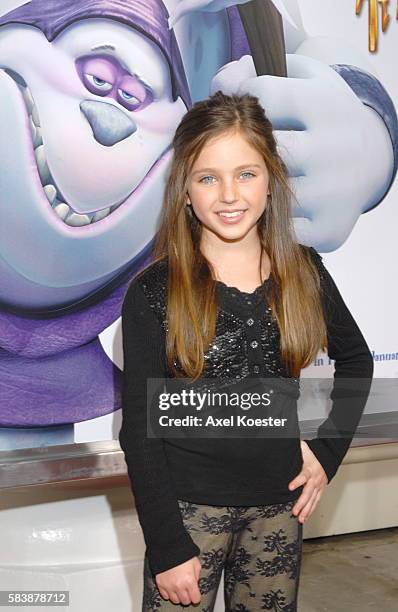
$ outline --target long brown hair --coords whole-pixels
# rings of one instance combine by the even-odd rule
[[[218,91],[209,98],[195,103],[183,117],[175,133],[172,144],[174,154],[165,190],[159,228],[155,241],[152,264],[166,257],[168,264],[167,322],[166,351],[167,366],[175,377],[184,376],[196,379],[202,374],[204,366],[204,353],[215,335],[218,304],[213,266],[201,252],[200,245],[202,226],[195,214],[189,215],[186,208],[188,175],[203,147],[210,139],[223,133],[238,130],[263,157],[269,174],[269,188],[271,195],[257,225],[258,234],[262,247],[270,258],[272,282],[267,285],[267,302],[279,326],[281,357],[291,376],[299,376],[300,370],[310,364],[319,350],[327,348],[327,336],[320,290],[319,274],[308,249],[296,242],[291,216],[291,200],[295,197],[289,185],[287,168],[278,152],[272,126],[256,96],[250,95],[226,95]]]

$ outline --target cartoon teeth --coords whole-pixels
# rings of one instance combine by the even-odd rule
[[[59,203],[57,200],[56,205],[51,206],[56,213],[60,219],[65,220],[65,219],[69,213],[70,209],[68,205],[64,203]]]
[[[36,147],[35,152],[36,161],[41,181],[43,186],[51,182],[51,177],[49,169],[47,163],[45,155],[44,145],[43,144]]]
[[[34,105],[32,109],[31,115],[33,122],[36,127],[40,127],[40,121],[36,105]]]
[[[53,204],[56,198],[57,194],[56,188],[52,184],[48,184],[44,186],[44,190],[48,199],[51,205],[52,204]]]
[[[93,221],[98,221],[106,217],[111,212],[111,208],[107,208],[100,211],[97,211],[93,216]]]
[[[29,117],[29,121],[31,130],[32,140],[34,148],[35,148],[42,144],[41,129],[41,128],[35,126],[31,117]]]
[[[104,219],[120,206],[123,202],[118,203],[94,213],[79,214],[65,201],[52,176],[47,162],[45,145],[42,138],[42,127],[40,123],[40,118],[38,110],[31,92],[24,79],[17,74],[11,71],[7,71],[18,86],[22,94],[28,115],[30,129],[37,167],[44,192],[50,205],[57,216],[68,225],[72,227],[78,227],[94,223]]]
[[[32,110],[35,105],[34,102],[33,98],[28,87],[20,87],[20,88],[22,92],[27,109],[28,110],[28,114],[32,114]]]
[[[91,220],[89,216],[84,214],[84,215],[72,212],[68,215],[68,216],[66,220],[67,224],[75,227],[90,224]]]

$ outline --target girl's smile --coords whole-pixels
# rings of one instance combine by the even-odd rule
[[[234,224],[239,223],[244,215],[244,214],[247,209],[243,209],[231,212],[220,212],[216,213],[220,219],[222,223],[229,224]]]
[[[266,208],[269,189],[269,174],[263,157],[239,130],[223,133],[210,139],[204,146],[189,172],[187,183],[187,203],[191,205],[197,219],[201,222],[203,243],[215,245],[232,241],[241,244],[242,248],[256,244],[258,240],[256,224]]]

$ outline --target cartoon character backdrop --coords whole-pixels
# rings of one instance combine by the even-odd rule
[[[248,2],[210,0],[5,0],[0,7],[0,277],[0,360],[0,449],[17,448],[116,437],[121,405],[120,307],[129,281],[149,259],[171,155],[170,143],[176,126],[192,103],[220,89],[228,93],[249,92],[258,96],[275,128],[279,148],[288,168],[297,199],[293,211],[297,240],[331,256],[331,272],[335,261],[365,276],[364,262],[378,257],[377,243],[383,243],[383,231],[360,245],[360,235],[369,236],[374,214],[379,228],[397,221],[397,214],[391,210],[398,155],[398,124],[393,99],[393,57],[384,69],[392,84],[378,77],[376,56],[372,57],[363,36],[350,43],[350,28],[368,28],[364,8],[361,20],[341,1],[332,3],[353,17],[342,38],[335,37],[316,0],[259,0]],[[371,281],[366,293],[374,307],[375,301]],[[359,322],[368,339],[365,313]],[[383,222],[383,206],[388,212]],[[389,46],[397,51],[395,40]]]

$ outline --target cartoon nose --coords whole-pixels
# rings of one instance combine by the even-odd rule
[[[135,122],[131,119],[122,111],[111,104],[99,101],[89,100],[85,100],[80,103],[80,109],[86,118],[92,129],[94,137],[99,143],[105,146],[111,146],[123,140],[135,132],[137,128]]]

